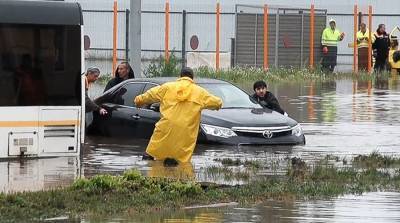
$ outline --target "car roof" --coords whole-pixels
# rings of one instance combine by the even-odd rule
[[[124,82],[150,82],[161,85],[167,82],[177,81],[178,77],[155,77],[153,78],[140,78],[130,79]],[[222,80],[207,78],[194,78],[195,83],[200,84],[227,84],[228,82]]]

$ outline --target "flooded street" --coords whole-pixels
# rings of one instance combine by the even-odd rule
[[[84,154],[82,158],[61,157],[59,158],[17,161],[0,161],[0,190],[5,191],[38,190],[67,185],[80,176],[90,176],[101,173],[117,174],[127,169],[137,168],[146,176],[164,176],[178,178],[193,179],[197,181],[236,184],[243,183],[242,179],[224,179],[220,176],[210,173],[209,168],[222,165],[216,159],[228,158],[246,160],[256,160],[266,165],[256,174],[278,174],[285,171],[288,157],[300,157],[307,162],[312,162],[328,155],[335,155],[340,161],[349,160],[354,156],[360,154],[368,154],[374,151],[387,155],[400,156],[400,81],[392,79],[365,81],[342,80],[322,83],[317,82],[278,84],[269,86],[269,90],[277,97],[283,109],[294,119],[301,123],[306,137],[306,146],[240,146],[198,145],[196,149],[191,163],[172,168],[166,168],[159,162],[140,160],[147,144],[147,140],[127,139],[116,139],[88,136],[85,143]],[[362,218],[364,222],[391,222],[400,221],[400,193],[370,193],[360,196],[348,195],[330,200],[277,202],[273,201],[249,207],[233,207],[184,210],[174,213],[162,213],[149,216],[139,216],[135,219],[125,219],[120,216],[102,220],[106,222],[242,222],[345,222],[358,221]],[[98,222],[99,220],[86,219],[81,222]],[[241,86],[251,92],[251,86]]]
[[[104,219],[100,221],[87,219],[81,222],[115,222],[146,223],[157,222],[180,223],[193,223],[198,222],[217,223],[224,222],[228,223],[273,222],[284,222],[288,223],[297,222],[305,223],[312,222],[363,222],[368,223],[379,222],[384,223],[400,221],[400,193],[382,193],[368,193],[362,196],[347,195],[337,198],[328,200],[284,202],[278,201],[270,201],[249,207],[242,207],[208,208],[189,210],[184,210],[172,213],[166,213],[138,216],[134,219],[124,219],[123,217]]]
[[[289,115],[300,123],[304,130],[306,138],[306,146],[259,146],[255,147],[245,146],[198,145],[193,156],[191,168],[195,174],[200,174],[202,168],[218,164],[213,159],[220,158],[270,160],[277,160],[294,156],[311,161],[329,155],[333,155],[345,158],[360,154],[368,154],[374,151],[391,155],[400,155],[400,135],[398,130],[400,125],[399,119],[400,115],[400,81],[396,80],[385,80],[363,81],[343,80],[321,83],[312,82],[299,84],[295,83],[269,86],[269,90],[278,97],[281,105]],[[147,140],[126,140],[95,137],[88,137],[87,147],[83,161],[86,175],[102,172],[119,172],[129,168],[137,168],[152,175],[160,171],[151,171],[158,166],[157,162],[142,161],[140,156],[147,146]],[[251,94],[251,86],[241,86]],[[205,180],[197,178],[198,181]]]

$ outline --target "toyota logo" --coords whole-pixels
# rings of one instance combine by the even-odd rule
[[[273,134],[274,133],[269,130],[265,130],[262,134],[265,138],[272,138]]]

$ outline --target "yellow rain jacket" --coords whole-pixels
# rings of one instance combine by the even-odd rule
[[[167,83],[149,90],[143,94],[136,97],[134,102],[138,106],[160,102],[160,107],[161,119],[156,124],[153,134],[147,147],[146,152],[158,160],[162,160],[166,158],[173,158],[181,162],[189,162],[195,147],[198,134],[202,109],[208,109],[217,110],[221,108],[223,101],[219,98],[210,94],[206,90],[195,84],[191,78],[183,77],[176,81]]]
[[[394,62],[393,58],[393,54],[398,50],[396,49],[390,49],[389,52],[388,60],[390,65],[392,69],[400,69],[400,61]]]

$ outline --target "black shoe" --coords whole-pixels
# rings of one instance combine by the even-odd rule
[[[164,166],[167,167],[175,167],[179,165],[177,164],[179,164],[177,160],[172,158],[166,158],[163,162]]]
[[[143,153],[142,160],[150,160],[154,161],[155,160],[154,157],[153,157],[150,155],[146,153],[144,155]]]

